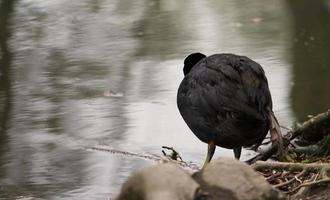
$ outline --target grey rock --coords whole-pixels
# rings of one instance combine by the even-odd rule
[[[266,200],[270,200],[285,199],[279,191],[275,189],[260,175],[256,172],[250,167],[244,163],[234,159],[224,158],[219,159],[215,159],[209,164],[198,174],[194,176],[197,181],[201,184],[202,190],[206,191],[208,195],[207,199],[223,199]],[[227,197],[222,196],[226,195]]]
[[[164,164],[158,164],[153,166],[147,167],[137,172],[127,179],[122,188],[121,192],[117,198],[117,200],[190,200],[194,199],[194,197],[199,187],[199,186],[191,177],[188,173],[179,167],[173,164],[168,163]]]

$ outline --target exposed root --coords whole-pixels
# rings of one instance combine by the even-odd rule
[[[330,110],[329,110],[325,112],[312,117],[308,120],[306,121],[292,132],[292,137],[289,139],[293,139],[299,136],[302,136],[307,139],[314,140],[318,140],[330,133]]]
[[[330,110],[312,117],[308,120],[304,122],[304,123],[293,130],[289,130],[285,136],[283,136],[283,144],[286,149],[291,149],[297,153],[301,152],[307,154],[325,156],[330,155],[330,136],[327,134],[330,134]],[[275,155],[277,151],[278,145],[272,145],[267,149],[263,152],[247,161],[248,164],[252,164],[259,160],[265,161]],[[293,141],[296,137],[300,137],[306,140],[314,141],[315,144],[319,140],[319,143],[305,147],[298,147]]]

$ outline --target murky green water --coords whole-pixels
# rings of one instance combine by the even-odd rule
[[[182,70],[184,57],[190,53],[198,51],[209,55],[220,52],[229,52],[246,55],[260,63],[265,68],[273,98],[275,112],[283,126],[290,126],[293,121],[305,119],[307,114],[322,112],[330,107],[330,1],[292,0],[288,1],[278,0],[265,1],[259,0],[240,1],[224,0],[161,1],[157,0],[86,0],[82,1],[48,0],[2,0],[0,6],[0,199],[105,199],[114,197],[125,179],[133,171],[151,163],[147,160],[87,149],[99,145],[108,145],[112,148],[139,153],[146,152],[161,155],[161,145],[173,146],[180,152],[184,160],[202,163],[206,152],[206,145],[201,143],[188,129],[181,118],[176,106],[176,90],[183,76]],[[231,151],[218,148],[215,156],[233,156]],[[244,151],[243,159],[247,158],[252,152]]]

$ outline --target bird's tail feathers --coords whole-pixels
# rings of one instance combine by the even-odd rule
[[[281,134],[280,126],[277,119],[276,118],[272,110],[270,113],[270,133],[271,137],[272,145],[277,145],[278,153],[280,161],[281,160],[283,160],[284,156],[284,149],[282,133]]]

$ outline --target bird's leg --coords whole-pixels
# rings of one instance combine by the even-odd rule
[[[239,148],[235,148],[233,149],[235,158],[238,160],[240,159],[242,147],[237,147]]]
[[[213,141],[211,141],[208,143],[208,147],[207,156],[203,165],[202,169],[204,169],[206,166],[211,160],[214,154],[216,147],[216,146]]]

